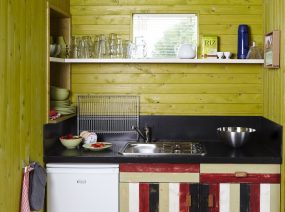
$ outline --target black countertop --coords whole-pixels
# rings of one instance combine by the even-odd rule
[[[99,138],[113,143],[112,148],[101,152],[94,152],[81,148],[69,150],[62,146],[59,140],[60,136],[70,133],[77,134],[76,117],[57,124],[48,124],[44,126],[44,161],[47,163],[247,163],[270,164],[281,164],[282,158],[282,126],[263,117],[256,117],[248,116],[244,117],[232,116],[140,116],[140,126],[149,125],[153,130],[153,139],[176,141],[181,140],[196,141],[204,143],[207,153],[205,156],[182,156],[177,155],[161,156],[125,156],[118,153],[125,144],[127,140],[135,140],[127,135],[120,135],[116,134],[108,138]],[[224,144],[217,136],[216,129],[222,126],[242,126],[254,128],[257,131],[251,140],[243,147],[239,149],[235,149]]]
[[[270,164],[281,164],[282,158],[276,149],[260,145],[248,145],[239,149],[234,149],[225,145],[220,142],[201,142],[206,146],[207,154],[203,156],[176,156],[149,156],[151,155],[143,156],[124,156],[119,153],[120,149],[127,143],[125,142],[113,141],[113,146],[109,149],[99,152],[92,152],[81,147],[77,149],[70,150],[63,147],[60,143],[45,155],[44,159],[46,163],[225,163]]]

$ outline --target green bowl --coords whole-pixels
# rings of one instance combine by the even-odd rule
[[[68,89],[55,87],[56,86],[51,86],[50,89],[50,96],[52,100],[60,101],[67,100],[69,96],[69,92],[70,93]]]
[[[60,140],[63,146],[64,146],[68,149],[73,149],[77,147],[82,141],[82,137],[78,136],[74,136],[72,139],[68,139],[60,138]]]

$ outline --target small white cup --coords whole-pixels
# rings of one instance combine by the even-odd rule
[[[225,55],[226,59],[230,59],[230,58],[232,54],[231,52],[224,52],[224,57]]]
[[[218,58],[218,59],[222,59],[224,55],[224,52],[217,52],[216,54]]]

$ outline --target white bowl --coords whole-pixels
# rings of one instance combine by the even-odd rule
[[[82,142],[82,137],[78,136],[73,136],[73,138],[69,139],[64,138],[60,138],[60,140],[63,146],[64,146],[68,149],[73,149],[77,146]]]

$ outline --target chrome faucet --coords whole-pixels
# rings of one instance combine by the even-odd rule
[[[141,132],[140,129],[135,126],[132,126],[132,130],[135,130],[138,134],[143,139],[145,143],[147,143],[151,142],[151,128],[147,126],[144,127],[144,133]]]

